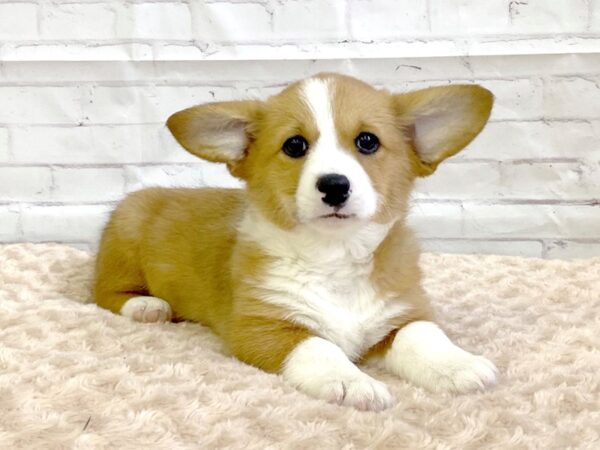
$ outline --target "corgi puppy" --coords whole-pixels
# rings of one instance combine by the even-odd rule
[[[394,94],[341,74],[323,73],[294,83],[265,101],[235,101],[204,104],[175,113],[167,121],[168,128],[184,149],[206,160],[226,164],[231,174],[245,181],[246,189],[179,189],[151,188],[131,194],[116,208],[102,236],[96,265],[95,298],[99,306],[141,322],[194,321],[208,326],[222,338],[228,351],[244,362],[278,375],[306,394],[330,402],[376,412],[394,404],[387,386],[361,371],[357,363],[370,361],[399,377],[430,390],[464,392],[494,384],[497,372],[493,364],[456,346],[436,324],[421,282],[418,245],[405,223],[410,190],[415,178],[432,174],[440,162],[461,150],[479,133],[489,118],[494,96],[478,85],[454,85]]]

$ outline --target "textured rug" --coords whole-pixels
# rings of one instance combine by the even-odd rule
[[[146,448],[150,449],[217,448],[355,449],[372,448],[545,448],[600,448],[600,258],[567,262],[492,256],[423,255],[422,264],[427,274],[426,285],[445,329],[463,348],[484,354],[496,363],[502,375],[499,385],[490,391],[469,395],[432,394],[371,368],[366,371],[388,383],[399,404],[384,413],[360,412],[307,398],[272,375],[266,374],[222,354],[219,340],[203,327],[188,323],[158,325],[134,323],[89,304],[92,258],[86,253],[60,245],[17,244],[0,247],[0,449],[49,449]]]

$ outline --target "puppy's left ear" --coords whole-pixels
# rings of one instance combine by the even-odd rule
[[[396,111],[403,124],[414,151],[413,167],[417,176],[426,176],[431,174],[443,160],[457,153],[474,139],[485,125],[490,115],[493,103],[493,96],[491,92],[479,85],[452,85],[454,86],[434,87],[402,94],[395,95],[394,100]]]

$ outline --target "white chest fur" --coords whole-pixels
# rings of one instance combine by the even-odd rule
[[[348,239],[319,236],[310,230],[296,229],[292,232],[282,230],[269,223],[254,216],[250,221],[248,216],[242,225],[240,232],[258,244],[266,252],[275,258],[264,271],[260,284],[261,300],[284,308],[288,313],[287,319],[306,327],[318,335],[336,344],[352,359],[358,358],[363,352],[386,336],[392,330],[391,319],[408,311],[409,306],[379,298],[370,280],[373,252],[389,231],[386,225],[370,224],[359,230]]]

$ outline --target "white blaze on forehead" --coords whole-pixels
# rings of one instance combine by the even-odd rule
[[[333,173],[344,175],[349,179],[351,187],[351,194],[343,209],[344,213],[353,215],[363,219],[370,218],[377,210],[377,195],[368,175],[357,159],[343,149],[338,139],[334,118],[332,95],[334,80],[318,79],[313,78],[305,81],[302,87],[301,94],[312,114],[319,133],[318,139],[311,144],[298,186],[296,198],[298,207],[298,215],[300,220],[310,220],[331,213],[331,208],[323,203],[321,199],[323,195],[316,188],[316,183],[319,177],[326,174]]]
[[[337,141],[329,88],[329,84],[327,80],[317,79],[308,79],[303,86],[303,93],[306,101],[312,113],[320,133],[320,139],[332,140],[333,142]]]

